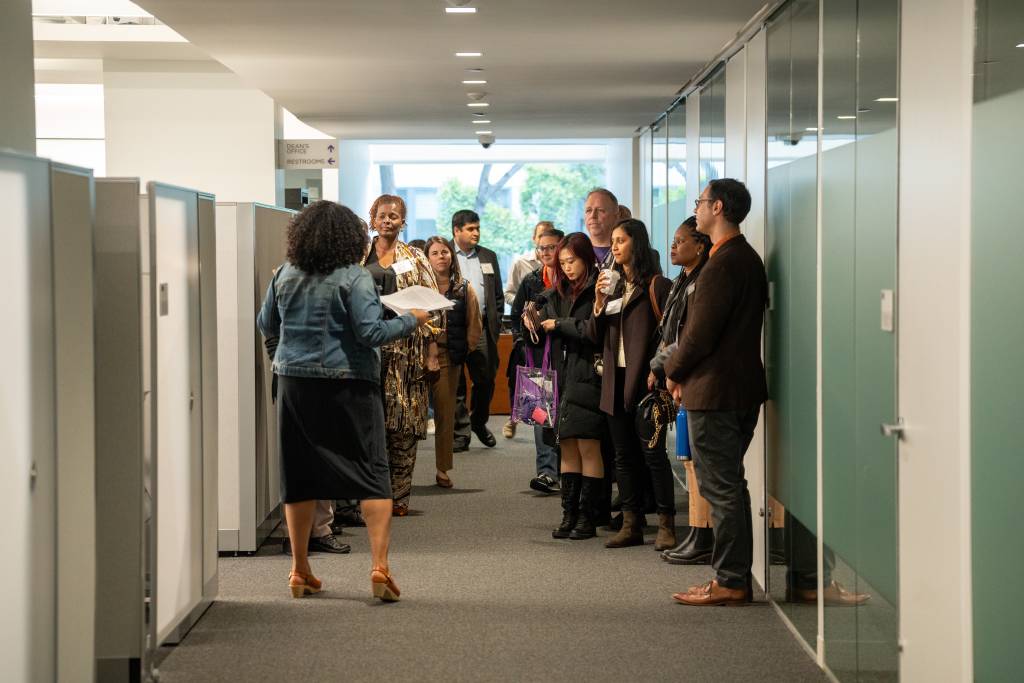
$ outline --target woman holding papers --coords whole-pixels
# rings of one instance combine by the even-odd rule
[[[435,430],[436,484],[443,488],[451,488],[453,484],[447,473],[453,468],[454,415],[458,378],[469,350],[476,347],[482,333],[482,319],[474,290],[462,277],[450,246],[444,238],[434,235],[426,241],[425,249],[440,292],[454,304],[445,314],[446,320],[445,331],[437,338],[440,378],[431,387],[436,426]]]
[[[429,320],[429,314],[419,309],[385,322],[379,298],[370,275],[360,265],[368,238],[353,211],[332,202],[318,200],[293,218],[287,230],[287,262],[275,273],[256,321],[264,337],[278,340],[272,367],[279,380],[277,404],[278,410],[282,497],[292,553],[289,587],[295,598],[319,592],[323,585],[313,574],[308,560],[308,544],[317,500],[358,499],[366,522],[373,561],[371,576],[374,596],[386,601],[398,600],[399,590],[389,573],[388,562],[392,502],[387,457],[383,448],[385,421],[380,398],[380,357],[375,347],[412,334]]]
[[[425,438],[428,406],[428,375],[439,373],[437,338],[444,330],[443,316],[438,314],[411,336],[382,346],[382,379],[388,456],[390,465],[394,516],[406,516],[408,512],[418,441]],[[378,233],[368,246],[363,263],[373,277],[381,295],[388,295],[417,284],[437,291],[437,285],[429,262],[421,250],[411,247],[399,240],[399,234],[405,226],[406,206],[400,196],[382,195],[376,199],[370,210],[370,227]]]

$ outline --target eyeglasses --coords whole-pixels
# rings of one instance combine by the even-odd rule
[[[716,200],[709,198],[699,198],[695,200],[694,205],[695,209],[699,208],[701,202],[712,202]]]
[[[558,244],[554,245],[538,246],[537,251],[542,253],[553,252],[558,248]]]

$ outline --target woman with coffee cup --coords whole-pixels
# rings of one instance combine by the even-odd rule
[[[623,525],[619,532],[605,543],[609,549],[643,544],[642,485],[645,462],[652,478],[659,521],[655,549],[664,550],[676,546],[674,523],[675,514],[673,477],[665,445],[665,431],[652,447],[638,435],[635,421],[638,402],[646,393],[650,361],[657,348],[657,332],[672,282],[657,274],[659,270],[644,223],[635,219],[619,221],[612,233],[613,268],[602,270],[596,284],[593,316],[588,324],[587,333],[594,342],[603,344],[601,409],[607,416],[609,431],[614,445],[616,474],[623,513]]]
[[[596,258],[592,244],[585,234],[577,232],[566,236],[558,246],[554,285],[548,296],[541,325],[552,341],[551,354],[556,364],[560,400],[557,425],[561,455],[561,494],[563,514],[561,524],[551,533],[554,538],[587,539],[596,536],[594,513],[601,492],[604,474],[601,445],[606,419],[600,409],[601,381],[594,368],[594,356],[600,349],[586,334],[587,324],[593,313],[594,288],[597,275]]]

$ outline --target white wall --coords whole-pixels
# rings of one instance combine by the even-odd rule
[[[969,355],[971,138],[974,0],[902,0],[900,75],[899,318],[899,414],[906,420],[906,436],[899,448],[900,585],[901,679],[907,681],[972,680],[970,577]]]
[[[31,10],[31,0],[4,0],[0,5],[0,65],[0,91],[3,95],[3,104],[0,108],[0,148],[8,148],[31,154],[35,154],[34,73]]]
[[[219,201],[252,201],[275,204],[274,102],[262,92],[245,87],[237,77],[228,73],[192,73],[161,71],[132,71],[132,64],[108,63],[105,75],[105,116],[107,176],[141,177],[143,183],[154,180],[213,193]]]

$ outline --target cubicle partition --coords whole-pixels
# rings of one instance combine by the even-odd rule
[[[100,581],[97,650],[98,670],[102,680],[143,680],[152,675],[155,647],[178,642],[211,602],[217,591],[216,550],[217,413],[216,406],[216,281],[213,196],[152,182],[142,196],[138,179],[101,179],[96,184],[96,311],[98,539]]]
[[[5,255],[0,312],[6,331],[0,338],[0,350],[9,367],[1,389],[0,436],[7,450],[0,460],[0,498],[9,530],[6,541],[7,557],[0,568],[0,659],[5,681],[92,680],[95,591],[94,443],[93,436],[93,292],[88,285],[92,275],[92,172],[0,150],[0,247]]]
[[[146,187],[150,243],[143,270],[149,273],[151,405],[153,466],[149,470],[149,491],[153,491],[156,522],[155,609],[156,644],[177,644],[214,599],[216,591],[216,475],[217,422],[215,405],[216,389],[216,292],[213,196],[151,181]]]
[[[256,314],[274,271],[285,259],[285,231],[294,211],[253,203],[222,203],[217,206],[217,238],[219,366],[218,402],[221,428],[219,435],[219,519],[218,546],[221,552],[254,552],[281,520],[276,415],[271,395],[272,375],[262,340],[255,326]]]

